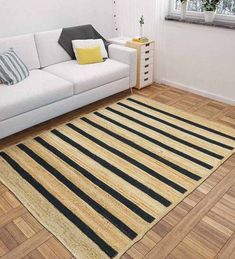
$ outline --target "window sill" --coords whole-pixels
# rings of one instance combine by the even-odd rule
[[[204,20],[200,18],[196,18],[188,17],[184,20],[180,20],[182,19],[178,16],[174,15],[169,15],[165,17],[165,20],[170,21],[180,22],[183,23],[194,24],[207,26],[216,27],[222,28],[231,29],[235,30],[235,24],[234,22],[224,21],[215,21],[211,23],[206,23]]]

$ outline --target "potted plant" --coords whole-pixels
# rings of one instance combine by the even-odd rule
[[[181,18],[183,21],[186,17],[186,14],[188,2],[188,0],[180,0],[181,4]]]
[[[203,0],[202,5],[202,6],[204,10],[204,14],[205,22],[210,23],[214,21],[215,16],[217,7],[220,1],[221,0]]]
[[[144,23],[144,18],[143,14],[140,18],[139,22],[140,26],[140,38],[141,40],[144,36],[143,35],[143,28],[145,21]]]

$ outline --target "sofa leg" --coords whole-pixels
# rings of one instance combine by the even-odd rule
[[[133,93],[133,89],[134,88],[130,87],[130,92],[132,96]]]

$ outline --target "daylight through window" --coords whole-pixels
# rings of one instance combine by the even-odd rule
[[[230,16],[234,16],[235,18],[235,0],[221,0],[217,8],[217,14]],[[197,12],[203,12],[202,5],[202,0],[189,0],[188,5],[188,11]],[[180,10],[181,6],[180,0],[172,0],[173,13],[175,10],[176,12]]]

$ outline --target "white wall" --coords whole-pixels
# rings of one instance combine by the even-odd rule
[[[161,51],[162,55],[161,61],[163,62],[159,77],[161,82],[171,85],[175,85],[181,88],[191,88],[192,91],[224,101],[235,104],[235,53],[234,48],[235,38],[235,34],[233,30],[214,28],[204,26],[184,24],[175,22],[166,21],[164,25],[164,39]],[[155,73],[159,73],[157,69]]]
[[[0,0],[0,37],[4,37],[26,33],[41,31],[65,27],[91,23],[106,37],[110,37],[112,34],[112,0]]]
[[[146,35],[155,39],[156,43],[155,68],[155,73],[154,77],[156,82],[163,83],[185,89],[203,95],[227,102],[235,105],[235,52],[234,50],[235,36],[234,30],[215,28],[206,26],[186,24],[168,21],[164,19],[167,12],[168,0],[148,0],[144,1],[138,0],[132,0],[128,1],[118,0],[119,4],[119,11],[122,22],[119,23],[120,31],[131,36],[135,35],[138,31],[136,17],[143,13],[146,17]],[[136,7],[131,8],[131,4]]]

